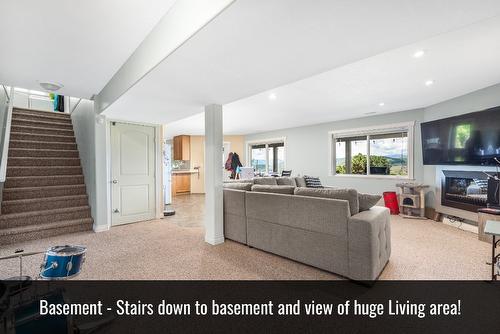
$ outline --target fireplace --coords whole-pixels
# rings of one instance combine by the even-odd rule
[[[447,206],[469,211],[476,212],[479,208],[486,207],[488,202],[488,176],[484,173],[480,171],[466,171],[444,170],[441,180],[441,203],[443,206]]]

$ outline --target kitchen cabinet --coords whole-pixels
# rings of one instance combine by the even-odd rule
[[[172,191],[173,195],[190,193],[191,189],[191,173],[173,173],[172,176]]]
[[[175,136],[173,139],[174,152],[173,157],[174,160],[190,160],[190,136],[186,135],[181,135],[179,136]]]

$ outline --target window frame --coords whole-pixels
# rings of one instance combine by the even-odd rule
[[[340,177],[369,178],[388,179],[395,179],[414,180],[414,135],[415,121],[384,125],[342,130],[333,130],[328,132],[329,144],[329,176]],[[372,175],[369,168],[367,168],[367,174],[336,174],[336,147],[335,143],[338,138],[342,138],[360,136],[367,136],[367,164],[369,167],[370,161],[369,155],[370,155],[369,135],[376,135],[384,134],[392,132],[407,132],[408,140],[408,146],[407,150],[408,154],[408,175],[404,176],[400,175]]]
[[[283,156],[284,164],[283,169],[286,170],[287,161],[286,156],[287,148],[286,137],[280,137],[276,138],[272,138],[259,140],[246,141],[246,160],[249,166],[252,166],[251,162],[252,158],[251,154],[252,146],[259,145],[265,145],[266,152],[265,157],[266,155],[266,174],[270,173],[269,172],[269,149],[270,145],[276,144],[283,143],[284,152]]]

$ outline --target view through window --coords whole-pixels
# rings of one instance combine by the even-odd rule
[[[335,156],[335,174],[374,175],[388,175],[405,177],[409,177],[409,163],[408,158],[409,146],[408,135],[409,131],[407,127],[406,129],[390,129],[386,130],[370,131],[365,134],[361,133],[353,135],[344,136],[340,135],[333,135],[333,140]]]
[[[252,144],[250,147],[250,157],[251,165],[254,169],[256,173],[263,174],[280,174],[284,168],[285,162],[285,151],[284,142],[272,142],[268,143],[262,143]]]

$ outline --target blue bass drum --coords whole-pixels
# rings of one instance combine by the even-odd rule
[[[86,247],[66,245],[64,246],[55,246],[48,249],[45,255],[44,261],[41,266],[40,277],[43,279],[52,280],[56,280],[72,278],[80,273],[82,265],[85,259]]]

